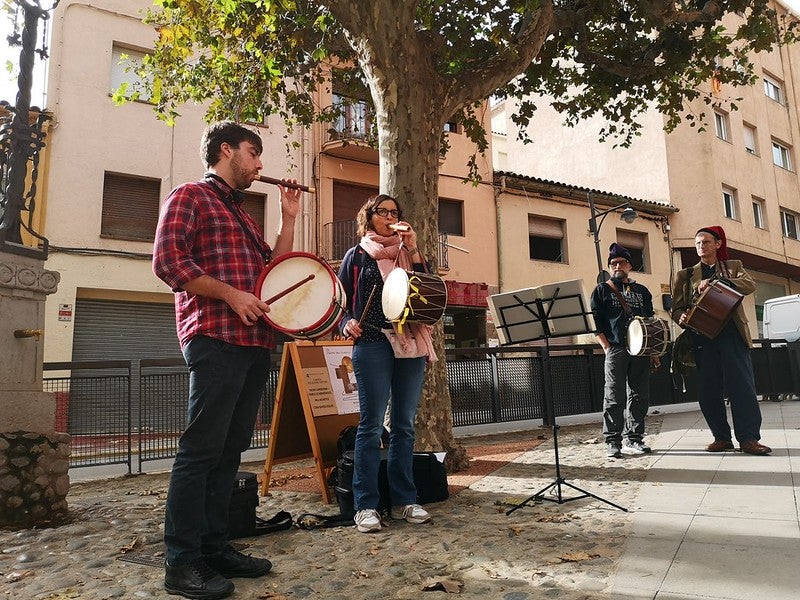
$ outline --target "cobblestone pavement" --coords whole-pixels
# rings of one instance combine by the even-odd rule
[[[234,598],[358,600],[445,598],[449,591],[465,599],[532,600],[542,598],[585,600],[607,598],[616,561],[620,556],[631,523],[630,515],[604,501],[632,508],[651,459],[647,456],[611,461],[606,458],[598,424],[560,427],[558,435],[561,471],[566,482],[600,497],[561,502],[536,501],[506,516],[505,511],[557,480],[551,429],[462,439],[479,468],[449,476],[454,492],[447,501],[427,506],[434,522],[419,526],[393,520],[379,534],[361,534],[352,527],[306,530],[296,528],[245,540],[245,552],[272,559],[274,571],[261,579],[236,579]],[[41,599],[171,598],[163,589],[163,515],[168,473],[73,483],[68,498],[74,521],[56,528],[0,532],[0,598]],[[318,491],[303,491],[300,476],[281,479],[281,467],[274,468],[273,477],[286,485],[271,487],[269,496],[262,499],[257,513],[265,519],[284,509],[296,516],[303,512],[336,513],[335,506],[322,505]],[[578,493],[568,485],[555,486],[546,492],[551,499],[574,497]],[[655,432],[660,424],[656,417],[649,417],[648,429]],[[242,470],[261,472],[261,463],[244,465]]]

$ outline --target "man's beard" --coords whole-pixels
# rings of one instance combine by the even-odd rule
[[[248,172],[243,169],[238,154],[234,154],[230,164],[232,173],[234,178],[234,182],[236,189],[243,190],[249,188],[251,185],[253,180]]]

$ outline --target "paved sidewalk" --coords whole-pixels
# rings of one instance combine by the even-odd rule
[[[632,524],[612,585],[611,598],[615,600],[676,600],[680,599],[787,600],[800,598],[800,528],[798,521],[800,482],[800,401],[785,401],[780,403],[762,402],[762,442],[774,448],[770,457],[751,456],[739,452],[707,453],[703,449],[712,440],[700,411],[664,414],[660,435],[647,439],[655,450],[635,507],[631,506]]]

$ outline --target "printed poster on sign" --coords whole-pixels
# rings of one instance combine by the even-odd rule
[[[357,383],[354,375],[351,354],[353,346],[325,346],[323,350],[338,414],[347,414],[359,412],[359,405]]]

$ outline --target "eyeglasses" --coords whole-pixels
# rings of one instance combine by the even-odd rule
[[[613,267],[624,266],[629,262],[626,260],[622,260],[618,261],[614,261],[610,262],[610,266]]]
[[[393,209],[391,210],[383,208],[376,208],[373,212],[378,215],[385,218],[391,215],[393,217],[398,219],[402,217],[402,211]]]

